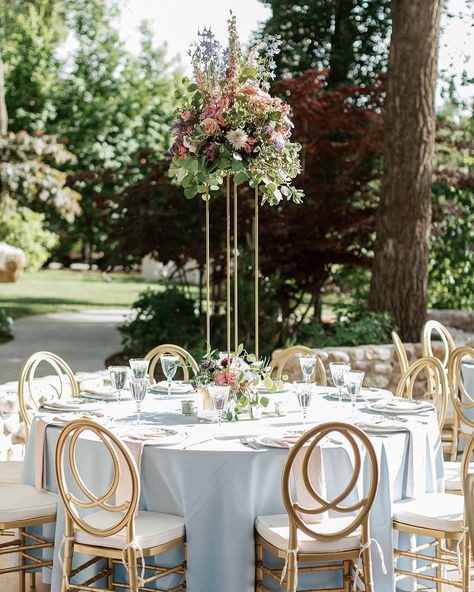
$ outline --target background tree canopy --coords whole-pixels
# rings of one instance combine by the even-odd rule
[[[140,51],[131,54],[119,34],[116,18],[123,4],[114,0],[14,0],[0,4],[0,62],[5,64],[5,92],[9,132],[0,137],[0,172],[2,208],[22,207],[20,217],[8,226],[0,223],[0,238],[20,245],[22,221],[46,233],[37,240],[45,247],[39,265],[48,257],[67,263],[76,259],[98,263],[104,270],[120,265],[130,269],[148,254],[176,263],[178,279],[185,265],[193,260],[203,279],[203,212],[197,203],[186,200],[167,175],[170,126],[174,113],[174,91],[181,85],[181,65],[170,60],[146,21],[140,27]],[[390,326],[386,317],[373,318],[366,310],[375,237],[375,214],[379,205],[383,164],[384,107],[392,12],[390,0],[322,0],[317,2],[260,0],[271,9],[271,16],[254,35],[255,44],[266,34],[281,36],[281,52],[275,56],[279,80],[275,81],[273,92],[279,93],[292,104],[296,139],[303,144],[303,171],[297,182],[307,195],[303,205],[261,210],[262,330],[272,347],[299,340],[312,345],[329,342],[336,330],[320,324],[328,303],[355,305],[351,313],[339,312],[342,339],[346,342],[364,335],[384,339]],[[432,194],[434,211],[428,295],[430,307],[474,307],[474,269],[472,145],[472,107],[460,105],[452,85],[438,116],[436,161]],[[224,267],[223,201],[216,200],[213,228],[215,325],[219,327]],[[251,197],[242,192],[240,215],[241,282],[251,281]],[[194,306],[182,309],[202,311],[202,282]],[[243,313],[241,334],[251,336]],[[347,322],[359,328],[350,337]]]

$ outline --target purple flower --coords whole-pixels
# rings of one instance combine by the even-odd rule
[[[281,151],[283,150],[285,146],[285,142],[283,137],[280,133],[275,133],[272,137],[270,143],[276,148]]]
[[[218,151],[218,147],[216,143],[212,142],[203,148],[203,154],[207,156],[207,158],[211,161],[215,160],[217,157]]]

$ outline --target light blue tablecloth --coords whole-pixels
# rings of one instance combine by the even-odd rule
[[[284,513],[280,490],[280,479],[287,451],[276,449],[251,450],[241,445],[236,437],[240,434],[254,434],[271,429],[298,426],[301,414],[292,410],[284,419],[270,416],[262,422],[242,421],[224,425],[229,438],[211,441],[183,451],[182,444],[171,447],[145,446],[142,460],[140,509],[183,515],[185,519],[188,545],[188,565],[187,588],[188,592],[254,592],[254,520],[257,515]],[[406,496],[409,477],[408,464],[409,436],[406,431],[385,437],[372,437],[380,464],[379,487],[371,517],[371,534],[382,545],[388,574],[383,576],[377,553],[373,554],[375,588],[376,592],[393,592],[391,503]],[[433,412],[426,424],[417,424],[424,434],[419,476],[427,492],[443,490],[441,445],[435,417]],[[106,452],[94,440],[80,439],[78,453],[79,469],[83,471],[85,482],[95,491],[103,491],[110,483],[112,467]],[[341,491],[352,473],[349,456],[343,447],[335,445],[324,447],[324,463],[329,496]],[[157,401],[148,401],[145,419],[168,424],[188,423],[186,429],[196,438],[214,428],[183,417],[170,410],[157,410]],[[338,420],[349,417],[350,404],[338,403],[319,397],[313,404],[310,421]],[[54,452],[60,428],[51,425],[46,431],[46,484],[48,490],[57,491],[54,473]],[[54,561],[51,592],[59,592],[61,572],[58,554],[64,527],[63,509],[60,504],[56,527]],[[34,484],[35,423],[34,423],[25,457],[24,482]],[[334,572],[318,574],[318,587],[335,586]],[[131,423],[134,417],[132,404],[122,403],[122,410],[130,409],[120,420],[124,425]],[[159,560],[161,564],[174,565],[181,559],[175,550]],[[162,587],[172,586],[177,581],[170,578]],[[303,588],[308,574],[301,574],[300,581]]]

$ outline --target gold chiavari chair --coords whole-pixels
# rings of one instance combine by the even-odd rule
[[[392,331],[391,335],[397,357],[402,375],[406,373],[409,367],[409,363],[407,353],[402,341],[399,336],[397,332]]]
[[[440,322],[433,320],[429,320],[424,325],[422,331],[421,339],[422,357],[436,357],[433,351],[433,337],[436,336],[443,346],[443,351],[439,359],[447,376],[449,359],[456,346],[455,341],[446,327]],[[450,397],[448,397],[448,403],[445,423],[443,427],[442,437],[443,443],[448,443],[450,447],[449,459],[452,461],[456,460],[458,441],[458,431],[459,427],[456,414]],[[431,376],[427,375],[428,385],[430,387]]]
[[[185,590],[186,560],[174,567],[162,567],[154,564],[145,566],[143,559],[163,553],[173,548],[185,545],[185,523],[183,517],[167,514],[137,510],[140,494],[139,476],[136,465],[129,451],[112,432],[90,420],[80,419],[69,423],[61,432],[56,449],[55,463],[58,488],[65,510],[65,530],[63,539],[62,576],[61,592],[92,590],[99,592],[112,592],[118,588],[136,592],[142,589],[151,591],[150,583],[174,574],[181,576],[181,583],[169,588],[170,592]],[[108,451],[113,465],[113,478],[110,486],[105,493],[97,495],[92,492],[82,479],[76,463],[78,438],[86,432],[92,433]],[[103,559],[107,559],[107,568],[81,584],[72,583],[71,578]],[[123,563],[127,566],[128,586],[115,581],[115,566]],[[117,489],[122,479],[130,486],[124,502],[116,499]],[[94,557],[72,570],[73,556],[75,552]],[[107,588],[93,588],[89,586],[107,576]],[[71,489],[66,478],[68,474],[72,475]],[[79,491],[80,499],[73,491]],[[139,558],[143,564],[139,569]],[[145,577],[147,571],[153,574]]]
[[[424,357],[417,360],[409,366],[408,370],[402,376],[397,387],[396,395],[410,399],[413,399],[413,392],[415,384],[419,376],[423,373],[430,378],[427,395],[433,402],[437,409],[437,413],[438,423],[441,430],[444,424],[446,415],[448,394],[448,384],[446,376],[440,361],[436,358],[430,357]]]
[[[455,410],[457,421],[459,428],[456,436],[460,439],[467,440],[471,438],[474,433],[474,399],[468,392],[464,386],[462,374],[462,363],[467,358],[474,361],[474,348],[465,346],[454,349],[451,355],[448,366],[448,374],[449,390],[452,404]],[[462,484],[462,467],[459,461],[444,462],[446,490],[461,492]],[[471,463],[470,471],[474,471],[474,463]],[[456,440],[456,449],[458,444]]]
[[[322,424],[306,432],[289,452],[282,476],[282,493],[287,515],[259,516],[256,520],[256,592],[270,592],[264,581],[265,576],[279,583],[287,573],[286,591],[292,592],[296,590],[298,573],[308,573],[331,570],[342,572],[343,584],[341,588],[330,588],[335,592],[348,592],[355,579],[357,559],[362,558],[361,579],[367,592],[374,592],[371,557],[369,519],[378,484],[378,464],[373,446],[364,432],[355,426],[340,422]],[[326,500],[316,486],[311,475],[313,470],[312,455],[318,445],[333,432],[348,442],[353,460],[353,473],[343,491],[331,500]],[[359,501],[348,503],[360,482],[364,451],[368,458],[370,468],[367,491]],[[267,567],[263,561],[263,549],[286,561],[283,570]],[[307,500],[303,505],[293,496],[292,475],[304,484]],[[305,592],[318,592],[316,588],[305,588]],[[332,562],[341,562],[337,566]]]
[[[432,539],[432,542],[417,544],[407,549],[394,548],[396,582],[409,578],[436,583],[436,592],[441,592],[443,584],[449,585],[465,592],[470,592],[471,552],[469,538],[466,534],[463,496],[449,493],[429,493],[415,499],[411,498],[396,502],[393,506],[393,529],[399,533],[408,533],[411,545],[418,535]],[[466,448],[461,465],[461,475],[465,477],[472,465],[470,461],[474,448],[474,436]],[[460,580],[453,580],[444,572],[448,567],[460,569]],[[409,559],[411,568],[398,567],[401,559]],[[424,565],[416,566],[421,560]],[[426,572],[435,571],[435,575]],[[461,482],[466,481],[460,477]],[[432,555],[427,555],[428,550]]]
[[[155,347],[145,355],[144,359],[150,361],[149,370],[148,370],[151,383],[155,381],[154,377],[157,364],[159,363],[162,355],[165,354],[173,354],[178,357],[182,368],[185,382],[189,380],[189,371],[188,366],[192,368],[193,373],[197,373],[198,369],[197,361],[184,349],[176,345],[170,344],[164,344]]]
[[[20,372],[18,384],[18,398],[20,414],[25,426],[25,440],[28,440],[32,417],[31,409],[36,410],[40,407],[41,401],[41,394],[37,385],[35,387],[35,374],[38,368],[42,364],[46,364],[50,366],[58,378],[58,382],[47,386],[49,395],[53,394],[54,398],[60,399],[64,396],[70,396],[75,397],[79,396],[80,391],[78,383],[73,372],[67,363],[60,357],[53,353],[45,351],[40,351],[33,354],[27,359]]]
[[[18,592],[25,592],[26,586],[26,573],[30,573],[30,587],[35,588],[35,570],[42,568],[52,568],[52,560],[43,558],[44,550],[54,548],[54,540],[50,541],[42,536],[26,531],[29,527],[49,524],[55,522],[56,518],[57,496],[49,492],[39,491],[33,486],[17,483],[0,483],[0,537],[8,536],[9,540],[0,544],[0,557],[14,555],[18,558],[14,566],[0,568],[0,575],[11,573],[18,573]],[[7,590],[0,581],[0,590]],[[12,540],[12,531],[17,531]]]
[[[316,383],[322,386],[327,386],[327,378],[325,368],[321,360],[310,347],[295,345],[280,351],[275,355],[270,366],[272,376],[275,371],[275,380],[281,380],[284,369],[289,360],[299,354],[313,355],[316,359],[315,376]]]

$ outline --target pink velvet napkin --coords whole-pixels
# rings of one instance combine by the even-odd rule
[[[55,422],[51,419],[38,418],[36,423],[35,434],[35,452],[34,456],[35,464],[34,469],[35,487],[39,490],[43,490],[45,486],[45,444],[46,428]]]
[[[304,457],[307,455],[307,448],[303,447],[299,452],[296,457],[293,465],[293,469],[296,497],[299,503],[304,507],[313,509],[321,507],[308,490],[304,482],[302,470]],[[323,462],[322,447],[317,444],[311,454],[309,465],[309,479],[313,488],[322,499],[326,499],[326,485]],[[301,516],[307,524],[314,524],[322,522],[328,518],[328,512],[323,512],[316,514],[307,514],[301,512]]]
[[[131,494],[131,485],[130,474],[125,459],[122,454],[118,454],[121,472],[121,477],[116,492],[116,504],[119,505],[124,502],[130,500]],[[122,440],[129,450],[137,468],[139,476],[141,471],[141,463],[144,446],[152,441],[134,439],[132,438],[124,437]]]

